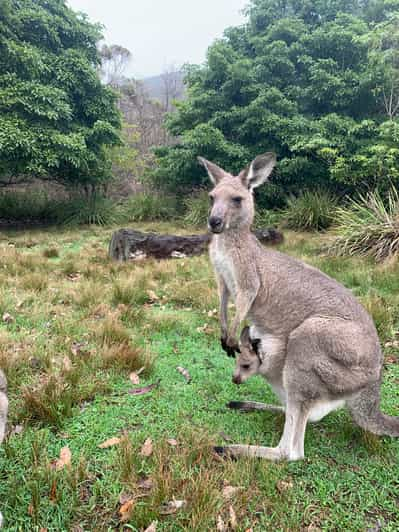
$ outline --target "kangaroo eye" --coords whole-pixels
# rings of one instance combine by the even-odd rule
[[[233,197],[232,199],[233,203],[237,206],[240,206],[242,202],[243,197]]]
[[[250,364],[244,364],[240,366],[242,367],[241,368],[245,370],[249,369],[250,368]]]
[[[210,202],[213,203],[214,201],[214,196],[210,195],[209,196]]]

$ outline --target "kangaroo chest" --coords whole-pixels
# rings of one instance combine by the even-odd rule
[[[210,256],[212,264],[218,276],[222,278],[228,289],[232,297],[235,299],[237,291],[237,284],[235,272],[234,261],[232,256],[224,250],[224,245],[213,241],[210,247]]]

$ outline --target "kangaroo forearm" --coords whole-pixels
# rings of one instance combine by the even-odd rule
[[[7,397],[4,393],[0,392],[0,443],[3,441],[5,434],[6,423],[8,410],[8,401]]]
[[[222,280],[219,283],[219,293],[220,305],[219,309],[220,315],[220,323],[221,327],[222,337],[226,337],[228,329],[228,309],[229,293],[227,287]]]

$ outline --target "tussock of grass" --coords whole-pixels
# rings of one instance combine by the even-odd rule
[[[371,192],[366,196],[362,196],[357,200],[350,200],[349,206],[337,209],[336,216],[337,229],[336,229],[337,239],[331,247],[331,252],[342,255],[369,255],[380,261],[399,256],[399,195],[396,189],[392,188],[385,200],[377,191]]]
[[[295,198],[290,198],[287,203],[287,206],[282,215],[284,222],[284,226],[290,229],[296,230],[311,231],[317,230],[318,231],[327,229],[333,223],[338,200],[326,192],[318,189],[318,191],[305,191],[299,196]]]

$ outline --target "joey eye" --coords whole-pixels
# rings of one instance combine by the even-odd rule
[[[245,370],[249,369],[250,368],[250,364],[244,364],[240,366],[242,367],[241,368]]]
[[[244,198],[236,196],[238,197],[233,197],[232,199],[233,203],[237,206],[241,206],[242,200]]]

